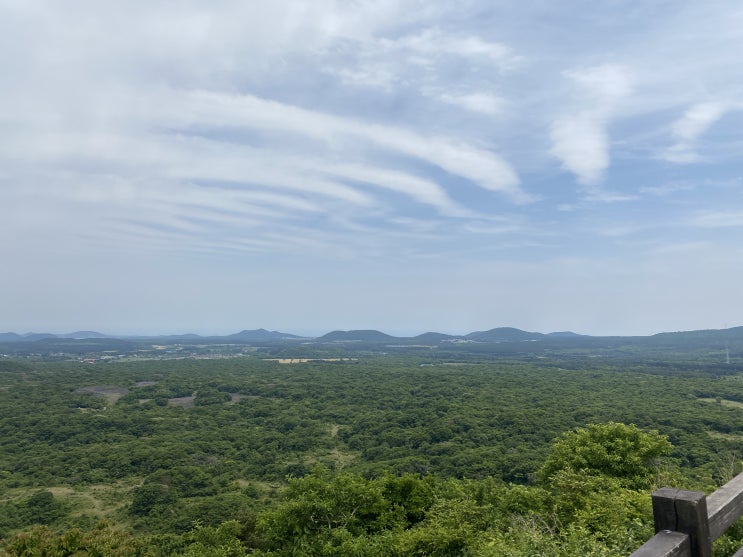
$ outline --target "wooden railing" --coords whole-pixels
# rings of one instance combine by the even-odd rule
[[[706,498],[704,493],[665,488],[655,491],[652,496],[653,511],[656,534],[629,557],[712,557],[712,542],[718,538],[743,515],[743,472]],[[743,557],[743,547],[735,553],[734,557]]]

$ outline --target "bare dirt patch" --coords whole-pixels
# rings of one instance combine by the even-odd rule
[[[172,406],[179,406],[185,408],[190,408],[194,406],[195,396],[189,396],[185,397],[172,398],[168,400],[168,404]]]
[[[243,400],[252,400],[257,399],[262,397],[258,395],[248,395],[236,393],[230,393],[231,399],[230,401],[226,402],[226,404],[237,404]]]
[[[86,387],[81,387],[74,392],[79,393],[90,393],[95,395],[104,396],[106,400],[109,404],[114,404],[122,397],[129,393],[129,389],[121,387],[111,386],[88,386]]]

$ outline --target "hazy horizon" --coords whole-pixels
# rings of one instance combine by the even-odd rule
[[[320,331],[313,331],[309,330],[301,331],[290,328],[268,329],[264,327],[244,328],[238,330],[203,332],[196,330],[139,332],[133,331],[114,332],[89,328],[74,330],[57,331],[45,330],[30,330],[26,331],[12,330],[4,330],[0,333],[14,333],[22,336],[26,335],[39,334],[67,335],[82,332],[96,333],[113,337],[144,337],[175,336],[195,334],[202,337],[219,337],[237,334],[245,330],[252,331],[263,329],[272,332],[278,332],[306,338],[316,338],[331,332],[339,331],[374,330],[396,337],[413,337],[428,333],[440,333],[455,336],[464,336],[471,333],[502,328],[513,328],[508,325],[498,325],[482,329],[476,329],[461,331],[439,330],[430,329],[415,331],[398,331],[365,327],[359,327],[347,329],[331,329]],[[555,330],[523,330],[526,332],[546,334],[553,333],[563,333],[567,332],[582,335],[602,337],[603,336],[651,336],[655,334],[675,332],[685,332],[693,330],[718,330],[738,327],[736,324],[732,326],[714,329],[679,329],[660,331],[644,334],[593,334],[565,329]]]
[[[594,3],[387,0],[371,2],[273,0],[170,3],[160,0],[144,3],[30,0],[0,3],[0,234],[0,332],[97,330],[110,334],[231,333],[255,327],[301,334],[365,328],[406,335],[435,331],[458,334],[501,326],[544,332],[568,330],[589,335],[647,335],[667,331],[726,328],[738,323],[743,299],[743,64],[743,7],[720,1]]]

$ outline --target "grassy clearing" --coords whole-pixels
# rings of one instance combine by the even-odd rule
[[[12,488],[5,491],[2,498],[4,503],[10,503],[21,504],[35,493],[41,491],[51,492],[56,502],[61,503],[64,509],[64,516],[56,523],[59,528],[79,527],[84,528],[91,528],[104,519],[128,526],[128,517],[126,511],[131,497],[130,493],[133,486],[130,482],[119,482],[115,484],[100,484],[74,487],[66,486],[50,486],[42,488]]]
[[[700,398],[701,401],[711,403],[718,403],[728,407],[740,408],[743,409],[743,402],[725,399],[719,399],[711,398]]]
[[[359,453],[347,452],[342,451],[337,448],[335,448],[330,451],[330,455],[331,459],[335,462],[337,469],[341,469],[349,465],[359,457]]]
[[[727,441],[739,442],[743,441],[743,434],[724,433],[716,431],[708,431],[709,436],[715,439],[719,439]]]

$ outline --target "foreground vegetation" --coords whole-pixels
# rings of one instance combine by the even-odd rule
[[[0,362],[0,530],[6,555],[567,555],[627,555],[652,534],[649,494],[656,485],[674,485],[710,491],[739,471],[738,448],[743,437],[743,376],[734,368],[595,362],[541,362],[490,360],[482,355],[453,362],[415,356],[362,356],[357,361],[284,365],[249,356],[231,359],[122,362],[88,365],[69,362]],[[718,543],[719,555],[730,554],[738,542],[735,531]]]

